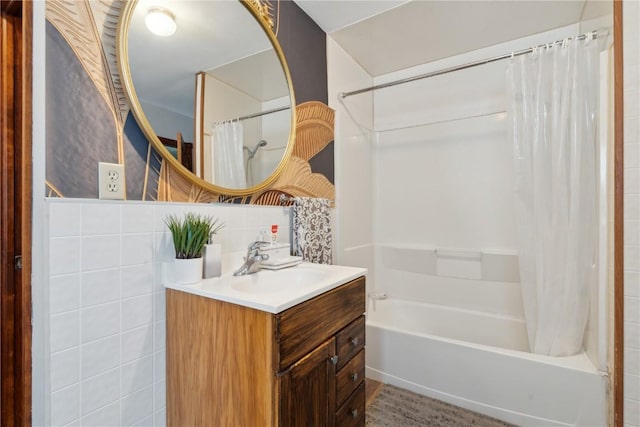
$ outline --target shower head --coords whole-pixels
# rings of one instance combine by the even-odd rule
[[[261,146],[262,147],[263,147],[267,145],[267,141],[265,140],[260,140],[255,146],[252,150],[245,146],[242,147],[247,150],[249,154],[248,153],[248,158],[249,160],[253,158]]]

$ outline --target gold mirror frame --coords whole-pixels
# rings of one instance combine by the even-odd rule
[[[179,173],[191,183],[215,194],[233,196],[243,196],[261,192],[273,184],[283,171],[291,156],[295,142],[296,128],[296,106],[293,85],[289,69],[281,47],[273,32],[267,17],[263,16],[263,11],[257,9],[256,0],[238,0],[255,19],[269,39],[278,57],[285,75],[289,90],[291,110],[291,122],[288,142],[282,158],[276,168],[269,177],[257,185],[244,189],[231,189],[215,185],[197,176],[178,161],[161,142],[145,115],[137,96],[133,83],[129,65],[128,38],[130,22],[138,0],[131,0],[124,6],[118,26],[116,43],[117,49],[117,62],[122,83],[136,121],[149,141],[157,152]]]

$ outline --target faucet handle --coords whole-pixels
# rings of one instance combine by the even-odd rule
[[[256,241],[252,243],[251,243],[248,248],[249,251],[254,251],[264,246],[270,245],[270,243],[268,242],[260,241]]]

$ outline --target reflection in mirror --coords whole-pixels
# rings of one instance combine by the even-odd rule
[[[292,98],[288,78],[278,52],[258,21],[240,1],[148,0],[139,0],[132,12],[127,36],[129,69],[135,94],[153,133],[169,151],[159,150],[163,156],[174,155],[192,174],[221,189],[243,190],[255,187],[269,179],[280,169],[289,153],[292,118]],[[150,9],[161,7],[175,16],[177,30],[170,37],[160,37],[151,33],[145,26],[145,16]]]

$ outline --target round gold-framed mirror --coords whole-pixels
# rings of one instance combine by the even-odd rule
[[[294,90],[285,57],[258,0],[217,1],[177,0],[132,0],[125,5],[119,22],[117,45],[117,60],[123,87],[128,97],[133,115],[150,143],[166,162],[193,184],[215,194],[238,196],[258,193],[269,187],[280,175],[290,158],[295,140],[296,112]],[[151,10],[159,10],[174,19],[177,29],[172,36],[158,36],[150,33],[144,21]]]

